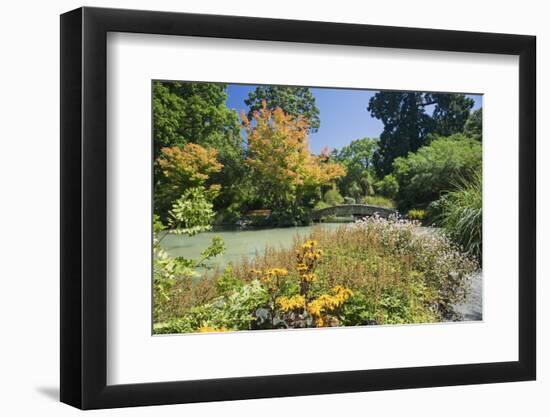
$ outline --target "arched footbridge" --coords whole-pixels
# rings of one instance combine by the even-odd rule
[[[340,217],[347,217],[352,216],[356,218],[361,218],[371,216],[377,214],[381,217],[388,218],[390,215],[399,213],[396,210],[387,208],[363,204],[343,204],[312,211],[312,220],[318,221],[324,217],[329,217],[333,216]]]

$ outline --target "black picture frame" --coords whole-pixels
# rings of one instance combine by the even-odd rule
[[[82,409],[89,409],[320,394],[535,380],[536,375],[536,147],[535,143],[536,107],[536,38],[532,36],[288,20],[83,7],[61,15],[61,358],[61,401]],[[514,55],[519,56],[519,301],[519,361],[506,362],[264,376],[107,386],[107,303],[107,180],[106,41],[108,32],[120,32],[328,44]]]

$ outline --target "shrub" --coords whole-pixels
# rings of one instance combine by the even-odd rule
[[[223,296],[215,298],[208,303],[192,307],[182,316],[178,318],[169,320],[165,323],[158,323],[154,330],[157,334],[194,332],[210,332],[236,330],[250,330],[251,324],[255,319],[253,312],[267,301],[267,292],[257,280],[250,283],[239,286],[229,293]]]
[[[455,189],[444,196],[439,200],[431,205],[431,210],[435,213],[435,224],[441,226],[451,238],[463,247],[466,252],[476,257],[481,261],[482,251],[482,173],[476,172],[470,181],[466,180],[462,180],[457,183]]]
[[[333,188],[325,192],[324,197],[324,202],[330,206],[338,205],[343,203],[344,199],[336,188]]]
[[[365,188],[366,188],[367,190],[366,194],[365,192],[359,184],[355,181],[352,182],[348,187],[347,193],[348,193],[350,197],[356,200],[360,198],[362,195],[367,194],[372,194],[368,191],[372,190],[372,186],[368,183],[368,179],[364,182],[367,184]]]
[[[209,246],[202,251],[200,259],[188,259],[181,257],[171,257],[160,247],[160,242],[167,235],[159,236],[159,234],[167,228],[161,221],[159,216],[155,214],[153,220],[154,233],[153,250],[153,316],[155,321],[163,320],[181,311],[181,306],[193,305],[197,301],[209,296],[212,292],[202,281],[197,284],[193,283],[192,277],[196,274],[196,268],[205,266],[205,262],[223,253],[225,249],[224,241],[218,236],[213,237]],[[209,191],[199,186],[186,190],[179,199],[174,202],[168,216],[168,220],[171,230],[164,233],[184,234],[191,236],[211,229],[211,221],[214,216],[210,199],[208,195]],[[184,293],[182,297],[177,296]]]
[[[321,200],[316,203],[314,207],[314,210],[319,210],[330,207],[332,206],[330,205],[325,202]]]
[[[396,159],[393,164],[393,173],[399,185],[397,196],[397,202],[400,210],[407,210],[414,207],[425,207],[437,199],[444,193],[454,188],[454,184],[462,179],[469,180],[474,172],[481,169],[482,153],[481,143],[460,134],[456,134],[452,136],[436,138],[427,146],[422,147],[415,153],[409,153],[406,158],[401,157]]]
[[[366,196],[361,199],[361,203],[365,204],[392,209],[396,207],[394,201],[386,197],[379,195],[372,195],[370,196]]]
[[[412,209],[408,211],[407,216],[409,219],[422,221],[422,220],[426,219],[427,215],[426,211],[422,209]]]
[[[344,196],[344,204],[355,204],[356,202],[356,200],[354,198],[346,196],[345,198]]]
[[[399,185],[397,180],[394,175],[389,174],[385,176],[379,181],[375,183],[375,188],[377,193],[388,198],[393,199],[395,198],[399,190]]]

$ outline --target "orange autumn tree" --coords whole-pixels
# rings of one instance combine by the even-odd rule
[[[210,174],[220,171],[224,166],[217,161],[217,150],[212,148],[205,148],[197,144],[191,143],[187,143],[183,147],[175,146],[161,148],[161,155],[158,159],[157,162],[162,171],[163,175],[167,178],[183,187],[188,187],[202,185],[208,178]]]
[[[306,119],[286,114],[279,108],[272,110],[267,108],[265,102],[259,111],[254,112],[252,120],[248,119],[245,114],[241,114],[248,144],[248,155],[246,162],[253,172],[252,178],[265,202],[280,219],[282,223],[299,223],[305,220],[307,205],[311,206],[318,194],[319,187],[330,183],[336,179],[345,175],[345,168],[339,164],[331,162],[326,154],[314,155],[309,151],[308,134],[309,125]]]
[[[212,184],[207,187],[205,185],[211,174],[220,172],[224,165],[217,161],[218,153],[216,149],[212,148],[205,148],[197,144],[191,143],[187,143],[181,147],[179,146],[165,147],[161,149],[160,155],[156,162],[160,169],[163,175],[159,180],[162,184],[155,193],[155,204],[165,215],[176,198],[180,197],[185,191],[195,187],[199,187],[204,188],[205,193],[211,201],[220,190],[219,184]]]

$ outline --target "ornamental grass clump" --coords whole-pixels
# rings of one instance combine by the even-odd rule
[[[472,180],[461,179],[454,184],[454,189],[432,204],[431,208],[435,213],[435,224],[441,226],[452,239],[461,245],[466,252],[474,256],[481,262],[482,250],[482,176],[480,171],[472,175]]]

